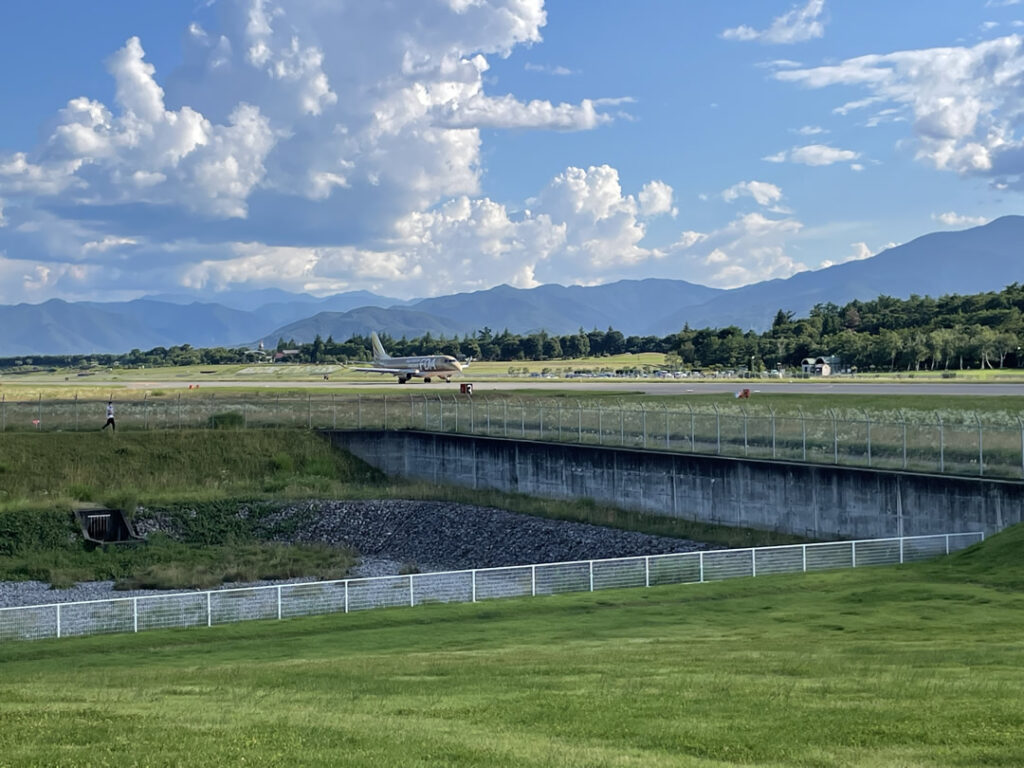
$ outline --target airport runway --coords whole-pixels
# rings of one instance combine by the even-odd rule
[[[411,382],[400,386],[397,382],[365,381],[302,381],[214,380],[194,382],[177,381],[129,382],[90,382],[90,385],[124,386],[130,389],[187,389],[190,383],[200,383],[204,390],[227,387],[304,389],[309,388],[364,388],[377,390],[386,389],[404,393],[457,392],[460,381],[472,381],[475,393],[516,390],[523,391],[565,391],[616,393],[640,393],[652,395],[688,395],[733,393],[748,387],[752,394],[817,394],[1011,396],[1024,396],[1024,383],[932,382],[836,382],[814,381],[801,382],[737,381],[722,382],[710,381],[662,381],[640,380],[618,381],[491,381],[467,378],[446,383]]]

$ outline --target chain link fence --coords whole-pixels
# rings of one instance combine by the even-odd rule
[[[913,562],[947,554],[983,540],[984,533],[953,533],[938,535],[710,551],[454,571],[146,596],[99,601],[73,602],[0,609],[0,642],[141,631],[149,629],[209,626],[258,619],[274,619],[434,603],[453,603],[672,584],[699,583],[736,578]]]
[[[791,413],[747,406],[652,406],[642,403],[610,404],[577,400],[550,401],[504,397],[487,398],[448,393],[361,396],[357,395],[208,395],[190,392],[176,397],[155,397],[116,403],[118,429],[153,429],[306,427],[312,429],[415,429],[536,440],[676,451],[730,456],[1019,479],[1024,478],[1024,414],[981,415],[975,412],[852,413],[844,412]],[[0,431],[83,431],[101,428],[105,419],[105,401],[71,399],[16,401],[0,398]]]

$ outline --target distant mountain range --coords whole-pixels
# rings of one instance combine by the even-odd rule
[[[272,346],[280,338],[310,341],[318,334],[340,340],[375,330],[398,336],[469,334],[486,326],[495,331],[569,333],[579,328],[615,328],[628,335],[667,335],[688,324],[692,327],[735,325],[760,330],[768,326],[779,308],[802,315],[817,303],[872,299],[882,294],[903,298],[912,294],[936,296],[998,290],[1013,282],[1024,282],[1024,216],[1008,216],[969,230],[929,234],[866,259],[728,290],[665,279],[627,280],[594,287],[546,285],[531,289],[518,289],[503,285],[487,290],[405,302],[363,291],[348,292],[320,298],[273,289],[207,294],[161,294],[127,302],[67,302],[55,299],[36,305],[0,306],[0,356],[118,352],[188,343],[195,347],[248,345],[261,340]]]

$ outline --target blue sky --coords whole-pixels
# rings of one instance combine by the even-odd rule
[[[272,287],[323,294],[360,288],[404,298],[509,284],[526,287],[549,282],[589,284],[655,275],[729,288],[867,256],[930,231],[965,228],[1020,211],[1024,157],[1024,3],[1013,0],[704,0],[587,0],[412,0],[389,3],[294,0],[225,0],[154,3],[47,0],[0,9],[0,105],[0,303],[124,299],[166,291],[217,292]]]

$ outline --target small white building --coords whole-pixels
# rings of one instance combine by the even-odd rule
[[[802,371],[804,375],[813,376],[829,376],[832,372],[832,358],[826,357],[818,357],[814,358],[805,358],[802,362]]]

